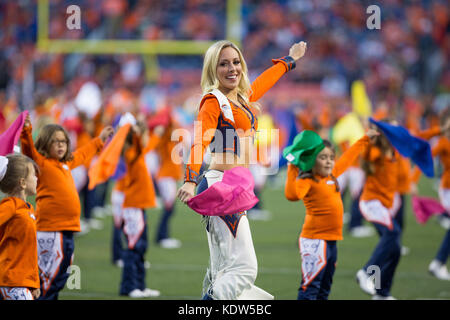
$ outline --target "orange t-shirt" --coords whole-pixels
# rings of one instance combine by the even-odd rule
[[[156,197],[153,182],[150,174],[147,168],[140,140],[137,136],[133,136],[133,146],[128,149],[125,153],[125,161],[127,165],[127,173],[122,185],[124,196],[124,200],[123,207],[130,207],[143,209],[156,207]]]
[[[28,203],[16,197],[7,197],[2,200],[0,204],[0,287],[15,287],[40,288],[37,249],[36,224],[33,207]]]
[[[379,148],[372,146],[365,155],[364,158],[374,164],[375,168],[374,174],[366,175],[366,180],[361,197],[360,199],[364,201],[373,200],[378,200],[389,210],[392,206],[395,193],[398,187],[397,183],[399,164],[398,165],[399,157],[398,152],[394,152],[394,156],[391,158],[384,156]]]
[[[342,240],[343,214],[343,205],[340,192],[336,190],[336,184],[330,176],[326,177],[314,176],[317,182],[310,178],[302,179],[297,179],[299,168],[289,163],[285,188],[285,195],[288,200],[292,201],[303,200],[306,210],[305,221],[301,233],[301,237],[313,239],[331,240]],[[333,169],[332,173],[336,178],[349,168],[358,156],[370,144],[370,140],[366,135],[354,144],[337,160]]]
[[[93,138],[90,143],[78,149],[72,153],[73,160],[66,162],[61,162],[55,159],[45,157],[38,152],[34,146],[31,134],[31,128],[24,128],[21,135],[21,139],[22,153],[30,157],[36,162],[40,169],[40,174],[38,178],[36,201],[37,231],[69,231],[80,232],[80,219],[81,209],[79,196],[73,178],[71,174],[71,170],[81,165],[89,158],[98,152],[103,148],[103,143],[100,138]]]
[[[194,134],[194,141],[190,153],[190,158],[185,170],[185,180],[195,182],[199,174],[203,159],[204,153],[214,137],[214,132],[219,126],[224,129],[239,129],[245,132],[252,129],[252,121],[255,131],[257,128],[257,122],[254,110],[245,105],[246,111],[230,102],[231,107],[234,120],[234,125],[223,115],[218,102],[214,95],[210,94],[204,97],[200,104],[200,110],[196,121],[200,122],[202,125],[196,128]],[[254,102],[260,99],[290,68],[283,60],[274,60],[274,65],[262,73],[251,85],[251,94],[249,98],[249,102]],[[250,111],[253,122],[249,117],[248,112]],[[206,134],[207,132],[213,134]]]
[[[436,146],[432,149],[432,153],[433,157],[439,157],[441,162],[443,165],[444,172],[443,172],[441,180],[441,187],[445,189],[450,189],[450,140],[445,137],[441,137],[438,142]]]
[[[397,187],[397,191],[401,194],[406,194],[410,192],[411,178],[411,165],[409,159],[399,155],[398,160],[398,168]]]

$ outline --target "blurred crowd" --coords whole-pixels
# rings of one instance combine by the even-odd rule
[[[433,0],[418,0],[414,1],[388,0],[377,2],[362,0],[242,0],[241,46],[249,67],[251,80],[271,64],[270,59],[286,55],[292,43],[303,40],[308,42],[308,53],[294,72],[290,72],[262,103],[269,110],[283,109],[296,113],[300,120],[304,114],[314,118],[308,120],[329,128],[344,114],[351,109],[350,88],[354,80],[363,79],[375,110],[384,109],[407,126],[409,118],[424,120],[419,125],[428,127],[427,119],[437,119],[440,112],[450,104],[450,9],[447,1]],[[0,133],[15,118],[20,110],[29,109],[51,117],[64,115],[66,106],[73,105],[81,86],[88,81],[95,83],[101,92],[101,102],[104,107],[120,104],[119,109],[134,108],[150,114],[162,106],[172,105],[179,111],[180,122],[190,122],[193,118],[200,93],[199,85],[202,57],[181,55],[171,56],[158,56],[159,76],[158,81],[149,81],[146,71],[146,63],[140,55],[112,55],[46,54],[37,50],[37,0],[7,0],[0,3],[0,126]],[[168,1],[144,0],[81,0],[76,3],[81,8],[81,30],[70,30],[66,27],[67,7],[73,3],[67,0],[49,0],[49,38],[54,39],[119,39],[218,40],[226,37],[226,0],[174,0]],[[369,15],[365,10],[374,3],[381,8],[381,29],[370,30],[365,23]]]

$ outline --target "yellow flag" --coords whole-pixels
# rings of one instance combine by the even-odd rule
[[[339,119],[333,129],[332,134],[333,141],[337,144],[348,141],[350,145],[354,143],[362,137],[364,136],[365,132],[362,124],[357,114],[353,112],[351,112]]]
[[[360,116],[365,117],[369,117],[372,113],[372,109],[371,102],[366,92],[365,86],[362,80],[357,80],[352,83],[351,92],[353,111],[357,113]]]
[[[267,114],[262,114],[258,119],[258,126],[257,139],[256,141],[257,145],[269,145],[272,143],[271,138],[271,130],[274,129],[274,125],[272,117],[269,114],[265,113]]]

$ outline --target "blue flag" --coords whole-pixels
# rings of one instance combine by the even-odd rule
[[[369,117],[369,121],[377,126],[384,134],[391,144],[402,156],[410,158],[421,170],[427,177],[434,177],[434,169],[431,148],[428,142],[420,138],[412,136],[405,127],[391,125],[385,122],[380,122]]]

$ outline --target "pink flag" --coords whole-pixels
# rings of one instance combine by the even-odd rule
[[[427,197],[423,197],[413,196],[412,199],[412,203],[413,211],[415,215],[417,221],[421,224],[425,224],[432,215],[441,214],[446,211],[444,207],[436,200],[432,198]]]
[[[207,189],[188,201],[188,206],[199,214],[211,216],[219,216],[237,213],[251,209],[259,201],[254,192],[254,184],[253,177],[248,169],[243,167],[236,167],[230,170],[226,170],[221,181],[215,183]]]
[[[0,136],[0,155],[4,156],[13,152],[14,148],[18,141],[25,121],[26,116],[28,115],[28,111],[23,111],[10,127],[4,132]]]

